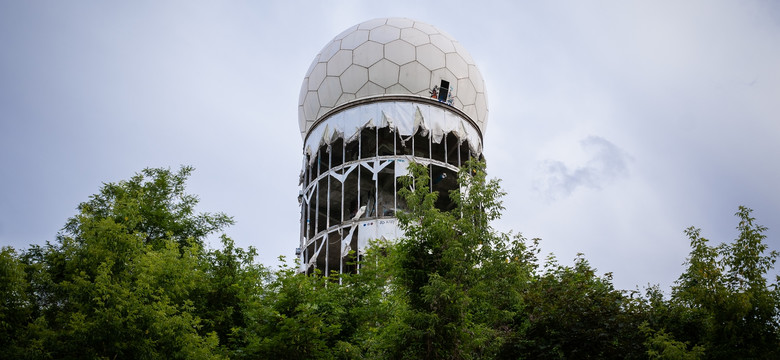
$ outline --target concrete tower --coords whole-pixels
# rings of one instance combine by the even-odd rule
[[[370,239],[393,239],[403,235],[394,216],[396,211],[404,209],[404,200],[397,196],[398,177],[406,174],[410,160],[428,166],[431,176],[431,190],[440,192],[436,206],[442,209],[452,208],[447,192],[457,188],[457,168],[471,157],[481,158],[483,136],[488,116],[487,101],[483,79],[472,58],[459,43],[446,33],[428,24],[404,18],[381,18],[355,25],[335,37],[314,59],[303,81],[299,99],[299,124],[304,143],[303,149],[304,161],[300,180],[301,228],[299,255],[302,271],[311,272],[316,268],[327,274],[331,271],[354,272],[348,253],[352,249],[359,257]]]

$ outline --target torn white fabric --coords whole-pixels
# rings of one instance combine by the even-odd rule
[[[301,273],[305,271],[316,261],[319,254],[323,247],[326,242],[323,236],[323,241],[321,241],[319,248],[317,248],[314,254],[310,257],[309,261],[305,264],[301,264],[300,269]]]
[[[378,220],[371,220],[367,221],[363,221],[358,223],[358,249],[364,249],[367,247],[369,239],[376,239],[376,224]]]
[[[462,142],[467,139],[472,153],[478,154],[482,152],[482,145],[478,130],[470,122],[451,110],[434,105],[409,101],[386,101],[359,105],[334,114],[310,130],[304,146],[304,153],[311,156],[310,163],[314,163],[316,159],[315,155],[320,145],[329,145],[338,138],[344,138],[346,142],[355,141],[363,128],[389,127],[403,137],[409,137],[419,130],[425,137],[430,132],[433,143],[440,143],[446,134],[452,132]]]
[[[380,240],[393,240],[403,236],[403,231],[398,226],[398,220],[393,218],[389,218],[385,219],[379,219],[364,221],[358,223],[358,248],[362,253],[367,247],[370,239]]]
[[[377,221],[376,235],[376,239],[389,240],[397,239],[399,234],[401,231],[398,227],[398,220],[393,218],[391,219],[381,219]]]
[[[409,173],[408,169],[409,163],[409,159],[406,157],[402,157],[404,158],[400,158],[396,159],[395,170],[395,177],[405,176]]]
[[[341,249],[341,256],[344,257],[348,255],[351,248],[350,244],[355,230],[358,224],[354,223],[353,224],[350,228],[349,232],[346,237],[345,236],[341,243],[342,244]]]

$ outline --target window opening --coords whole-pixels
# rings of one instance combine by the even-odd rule
[[[356,169],[349,173],[346,178],[343,186],[344,190],[342,193],[344,207],[343,205],[342,221],[349,220],[355,217],[359,208],[358,204],[357,195],[359,187],[358,186],[358,170]]]
[[[446,149],[447,151],[446,142],[447,138],[445,135],[440,142],[436,143],[431,141],[431,155],[432,155],[431,159],[443,162],[446,162]]]
[[[315,262],[313,264],[315,269],[320,269],[321,272],[325,267],[325,263],[327,258],[324,254],[327,249],[324,249],[325,251],[323,251],[323,245],[325,245],[326,237],[320,236],[317,241],[318,243],[315,250],[316,256]]]
[[[438,91],[438,100],[441,102],[445,102],[447,101],[450,88],[449,89],[450,84],[449,82],[445,80],[441,80],[441,82]]]
[[[345,157],[344,158],[344,162],[354,161],[359,159],[359,137],[352,141],[345,144],[344,153]]]
[[[359,172],[360,200],[361,206],[366,206],[365,214],[361,217],[366,217],[366,218],[375,216],[376,212],[376,182],[373,178],[373,173],[368,170]]]
[[[435,207],[443,211],[448,211],[455,208],[455,204],[450,197],[449,191],[458,187],[457,182],[457,173],[447,168],[436,166],[431,166],[432,174],[432,191],[439,193],[435,203]]]
[[[343,162],[344,142],[343,138],[339,138],[331,144],[330,150],[331,156],[331,161],[330,170],[342,164]]]
[[[307,233],[307,239],[312,239],[314,235],[314,224],[316,217],[316,196],[308,198],[307,206],[308,212],[306,221]],[[316,188],[311,190],[316,192]],[[314,202],[312,205],[312,200]]]
[[[381,217],[394,216],[395,212],[394,189],[395,180],[394,182],[395,170],[393,166],[387,166],[378,172],[377,176],[378,196],[377,204],[378,202],[378,216]]]
[[[342,205],[344,193],[343,188],[344,187],[342,182],[336,179],[331,176],[328,176],[330,184],[329,197],[329,211],[328,209],[329,219],[328,228],[334,225],[338,224],[342,222]]]
[[[361,131],[360,139],[361,143],[360,148],[360,159],[375,158],[377,149],[376,138],[376,133],[375,129],[372,129],[366,128]]]
[[[335,271],[336,264],[340,262],[341,248],[340,249],[341,240],[341,236],[340,231],[333,231],[326,236],[328,243],[326,244],[327,248],[326,257],[326,269],[325,276],[330,276],[330,271]]]
[[[304,264],[308,264],[311,260],[312,256],[315,254],[316,248],[316,241],[313,241],[307,246],[306,251],[306,255]],[[305,268],[305,272],[307,275],[310,274],[309,267],[310,266],[306,266]]]
[[[329,158],[326,156],[330,153],[327,150],[327,145],[322,145],[318,150],[318,176],[328,171],[328,162],[327,160]]]
[[[401,136],[399,131],[395,131],[395,142],[396,154],[401,155],[412,155],[412,141],[410,136],[405,139]]]
[[[461,166],[465,165],[465,164],[469,158],[470,150],[470,145],[467,140],[465,140],[460,144],[459,148],[458,157],[459,166]]]
[[[326,204],[326,212],[328,215],[326,218],[326,222],[325,227],[326,229],[330,227],[331,200],[332,195],[333,195],[331,187],[331,176],[327,176],[327,181]],[[332,156],[333,154],[331,150],[328,154],[328,159],[329,169],[333,168],[329,165],[332,164]]]
[[[418,130],[415,134],[413,138],[413,148],[414,156],[419,157],[430,158],[430,150],[429,141],[428,137],[422,135],[422,130]]]
[[[460,145],[459,140],[453,133],[448,133],[446,137],[447,155],[447,163],[454,166],[459,167],[459,162],[458,153]]]
[[[395,135],[390,126],[386,127],[378,129],[378,156],[390,156],[395,155],[395,143],[394,139]]]
[[[327,217],[326,211],[327,207],[327,193],[328,189],[327,180],[328,176],[320,179],[318,183],[317,200],[317,217],[315,223],[316,229],[315,234],[319,234],[321,232],[326,229]]]

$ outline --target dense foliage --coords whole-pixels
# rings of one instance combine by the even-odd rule
[[[359,274],[303,276],[294,264],[285,263],[273,271],[255,262],[256,250],[236,248],[230,238],[222,235],[219,250],[204,247],[206,237],[221,233],[233,220],[224,214],[195,213],[197,198],[184,192],[186,180],[193,169],[147,169],[126,181],[106,184],[77,210],[54,241],[19,252],[7,246],[0,251],[0,358],[16,359],[215,358],[364,359],[508,359],[619,358],[692,359],[775,358],[780,357],[780,292],[777,279],[766,279],[779,254],[768,249],[764,227],[757,224],[750,209],[739,207],[737,237],[733,242],[712,246],[696,227],[685,230],[692,245],[686,268],[667,298],[656,286],[642,292],[615,290],[609,273],[600,276],[580,254],[571,266],[560,265],[552,255],[540,262],[538,240],[494,231],[489,223],[500,216],[502,191],[498,181],[485,179],[484,163],[471,162],[459,174],[461,190],[449,194],[456,206],[452,211],[440,211],[434,206],[438,193],[430,191],[427,168],[412,164],[409,176],[402,179],[408,211],[398,215],[407,237],[393,243],[377,243],[362,257]]]

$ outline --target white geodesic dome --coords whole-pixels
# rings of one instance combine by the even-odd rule
[[[386,95],[411,95],[430,98],[429,91],[443,80],[449,81],[453,96],[452,106],[466,114],[484,134],[488,116],[487,98],[483,78],[469,53],[452,37],[429,24],[403,18],[382,18],[367,21],[347,29],[328,43],[314,59],[303,81],[299,98],[299,125],[302,137],[306,136],[316,121],[333,109],[355,100]]]

